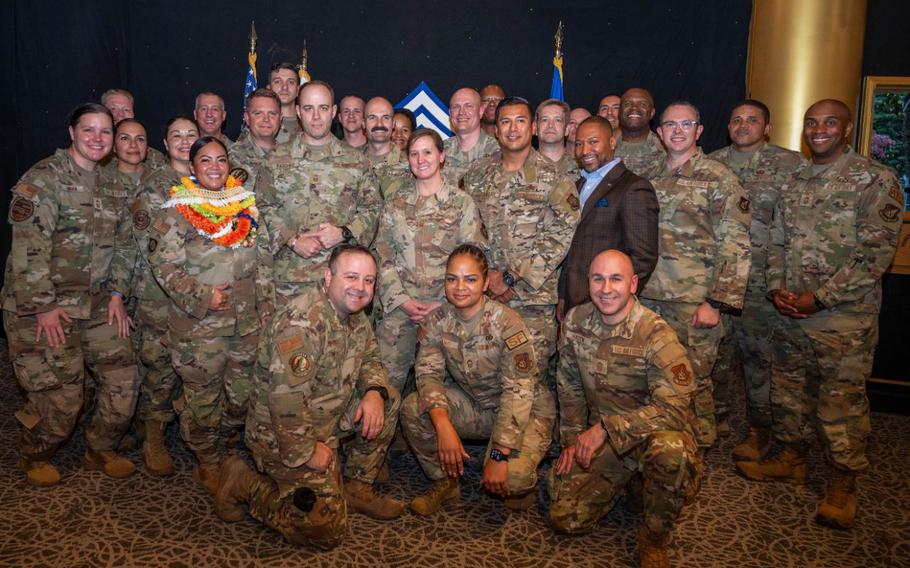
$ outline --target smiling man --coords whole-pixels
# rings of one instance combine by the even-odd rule
[[[382,97],[374,97],[365,104],[365,127],[368,144],[364,147],[366,158],[370,163],[373,171],[379,181],[380,194],[385,197],[387,189],[393,181],[410,177],[410,172],[405,154],[398,146],[392,142],[392,133],[394,121],[394,110],[391,102]]]
[[[674,330],[688,350],[688,357],[695,374],[694,402],[696,419],[696,440],[702,451],[714,445],[716,430],[711,372],[717,356],[718,345],[724,333],[720,320],[721,312],[735,313],[742,309],[751,257],[749,234],[751,203],[734,174],[722,164],[705,156],[696,143],[703,130],[698,109],[690,103],[682,101],[670,104],[661,115],[658,133],[667,151],[652,181],[660,204],[658,262],[647,288],[642,292],[643,303],[661,315]],[[624,126],[624,136],[630,132]]]
[[[454,135],[445,141],[446,160],[444,167],[443,174],[452,185],[459,186],[463,176],[473,163],[493,155],[499,148],[497,140],[481,129],[481,118],[484,107],[479,93],[471,88],[461,88],[452,95],[449,105],[449,116]]]
[[[539,104],[535,112],[535,126],[538,138],[538,151],[542,155],[558,165],[560,172],[569,174],[574,177],[578,171],[578,165],[575,158],[574,148],[565,148],[565,138],[570,112],[570,108],[568,104],[557,99],[547,99]]]
[[[221,96],[213,92],[206,91],[197,95],[195,102],[194,117],[200,129],[200,136],[212,136],[219,139],[228,147],[233,143],[222,131],[223,126],[226,119],[226,114],[224,101]]]
[[[640,567],[668,567],[666,547],[670,532],[686,499],[688,483],[695,469],[696,449],[691,423],[690,399],[695,386],[692,368],[672,328],[654,312],[640,304],[635,297],[638,280],[628,256],[614,249],[598,253],[588,269],[588,288],[591,301],[568,311],[560,335],[557,382],[560,411],[561,456],[551,468],[549,480],[550,506],[548,518],[551,526],[560,533],[581,534],[593,531],[601,517],[609,513],[625,486],[641,475],[644,518],[638,541]]]
[[[665,152],[660,139],[650,129],[650,122],[654,116],[656,111],[653,98],[650,92],[642,88],[637,87],[629,89],[622,94],[619,121],[621,128],[621,134],[618,139],[616,154],[622,158],[627,167],[635,173],[649,180],[653,179],[661,165]]]
[[[276,145],[276,137],[280,127],[281,113],[280,99],[272,90],[261,88],[250,93],[247,98],[247,106],[243,116],[247,129],[229,149],[231,163],[234,168],[231,173],[237,178],[246,177],[241,181],[250,182],[244,185],[253,190],[255,183],[255,179],[250,179],[259,168],[263,166],[268,156]],[[235,169],[239,167],[242,171]]]
[[[620,138],[622,133],[619,117],[621,113],[621,99],[620,95],[610,94],[602,98],[598,107],[597,115],[602,117],[608,120],[612,126],[615,137]]]
[[[823,500],[817,505],[816,522],[837,528],[851,528],[856,514],[856,475],[870,466],[864,452],[870,430],[869,405],[864,386],[871,373],[882,297],[881,280],[894,255],[901,222],[904,193],[890,169],[855,153],[848,144],[853,128],[850,110],[842,101],[826,99],[814,103],[804,115],[803,139],[811,151],[812,164],[795,175],[782,187],[772,223],[767,272],[768,295],[782,318],[774,344],[771,397],[775,439],[783,446],[776,456],[757,462],[737,462],[738,470],[751,480],[804,482],[807,474],[806,455],[817,428],[826,460],[834,471]]]

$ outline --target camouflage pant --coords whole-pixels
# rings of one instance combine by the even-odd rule
[[[711,447],[717,438],[714,411],[713,384],[710,377],[718,355],[718,347],[724,335],[723,319],[716,327],[705,329],[696,328],[691,325],[691,319],[699,305],[676,302],[669,302],[641,299],[641,303],[660,315],[676,333],[681,344],[686,347],[688,357],[696,377],[696,388],[693,398],[695,421],[694,426],[696,441],[700,447]]]
[[[218,463],[227,437],[231,431],[239,430],[244,424],[251,386],[251,375],[256,359],[258,333],[252,333],[242,337],[198,337],[168,338],[175,371],[183,381],[183,394],[174,404],[179,418],[181,435],[187,445],[201,462]]]
[[[260,476],[251,493],[250,515],[278,531],[290,542],[296,544],[311,544],[324,550],[339,545],[347,531],[347,513],[340,475],[338,455],[337,451],[327,472],[319,472],[306,467],[288,468],[274,453],[254,454],[258,468],[269,476]],[[355,479],[372,484],[375,480],[395,432],[401,401],[397,391],[391,387],[385,409],[385,420],[380,434],[370,442],[358,434],[344,444],[342,450],[345,455],[344,474],[346,478]],[[337,450],[338,442],[355,432],[354,416],[362,397],[353,396],[339,422],[337,430],[326,444]],[[300,490],[312,492],[316,499],[311,511],[302,510],[294,504],[294,494]]]
[[[510,493],[519,495],[534,489],[537,484],[537,467],[549,448],[556,417],[555,401],[548,390],[537,396],[531,410],[529,423],[522,439],[521,449],[508,460],[508,481]],[[447,477],[440,465],[438,451],[436,432],[428,413],[419,414],[419,393],[413,393],[404,400],[401,414],[402,430],[422,469],[429,479],[435,481]],[[448,403],[448,417],[461,439],[479,440],[487,439],[491,436],[497,417],[497,409],[482,409],[457,384],[446,382],[445,386]],[[484,458],[489,456],[489,445]]]
[[[552,392],[556,392],[555,374],[550,374],[550,361],[556,353],[558,327],[555,317],[555,306],[545,305],[541,306],[530,306],[513,308],[521,316],[530,333],[536,355],[538,359],[538,369],[539,375],[545,382]]]
[[[414,366],[416,357],[418,324],[411,323],[408,315],[402,310],[397,309],[389,313],[385,313],[376,328],[376,336],[379,346],[383,365],[387,371],[390,384],[403,394],[407,392],[409,374]]]
[[[128,427],[134,411],[138,392],[138,375],[130,339],[118,337],[116,326],[107,324],[107,303],[101,302],[89,320],[74,320],[70,323],[60,320],[67,336],[64,344],[52,349],[47,346],[45,336],[36,344],[37,317],[4,312],[4,329],[9,343],[10,357],[18,382],[26,393],[26,406],[15,414],[22,426],[20,449],[21,455],[35,459],[50,459],[58,445],[70,437],[83,404],[83,387],[86,367],[91,374],[97,387],[95,403],[85,429],[86,445],[95,450],[114,450]]]
[[[764,298],[747,293],[742,316],[722,316],[726,334],[720,345],[718,356],[712,376],[715,394],[716,416],[726,416],[729,412],[729,380],[742,375],[745,385],[748,421],[752,427],[771,428],[770,390],[771,350],[773,329],[778,317],[771,303]]]
[[[773,351],[771,402],[775,437],[786,444],[807,445],[812,441],[814,421],[828,459],[836,468],[860,472],[869,466],[865,450],[870,429],[869,404],[864,385],[871,373],[874,349],[878,340],[878,318],[874,315],[824,314],[801,320],[786,320],[777,328]]]
[[[550,498],[549,521],[554,530],[569,534],[578,534],[592,531],[599,520],[611,510],[620,496],[623,488],[640,472],[643,484],[644,523],[654,535],[663,535],[671,530],[685,502],[688,483],[695,473],[696,450],[695,441],[686,432],[661,431],[654,433],[641,445],[622,457],[617,456],[608,442],[594,456],[589,470],[584,470],[576,462],[568,473],[562,476],[555,475],[555,467],[551,467],[548,484]]]
[[[139,419],[144,422],[150,420],[167,423],[174,419],[173,404],[178,394],[179,386],[179,379],[172,364],[170,352],[166,345],[167,331],[167,316],[170,300],[164,297],[163,301],[141,300],[136,315],[137,328],[133,335],[137,337],[137,354],[141,365],[140,369],[142,377],[138,409]]]

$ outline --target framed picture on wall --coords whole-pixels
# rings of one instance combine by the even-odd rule
[[[904,203],[903,222],[897,252],[889,272],[901,274],[910,274],[910,192],[910,119],[910,77],[880,76],[868,76],[864,78],[858,150],[863,154],[894,169],[904,191]]]

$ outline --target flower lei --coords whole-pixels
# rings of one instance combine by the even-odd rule
[[[170,199],[162,205],[162,209],[173,207],[195,228],[200,235],[221,246],[232,248],[252,246],[258,229],[258,211],[255,207],[255,195],[243,188],[240,181],[229,175],[223,191],[211,191],[196,185],[196,179],[192,177],[180,177],[180,185],[172,186],[169,192]]]

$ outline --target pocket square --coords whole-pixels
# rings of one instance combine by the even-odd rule
[[[608,207],[608,199],[605,197],[601,197],[595,204],[595,208],[603,208]]]

